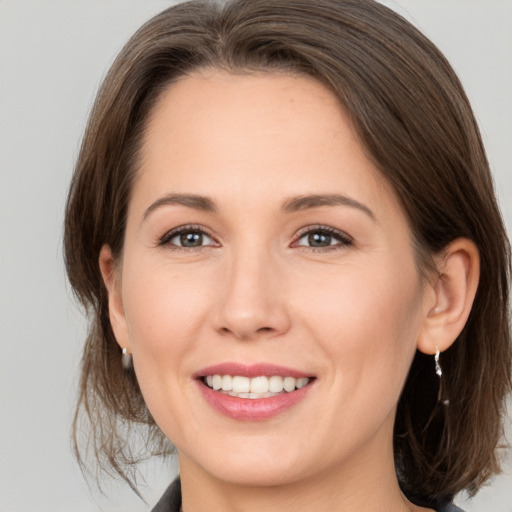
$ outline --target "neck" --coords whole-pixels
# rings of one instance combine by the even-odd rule
[[[334,512],[406,512],[428,510],[413,505],[401,493],[395,472],[392,449],[389,444],[384,452],[376,455],[375,446],[365,447],[336,467],[330,466],[319,472],[314,468],[309,468],[302,477],[282,485],[272,485],[258,486],[247,483],[234,483],[219,479],[202,469],[181,453],[180,459],[183,505],[183,512],[205,512],[213,510],[225,512],[278,512]],[[376,446],[382,447],[382,439],[376,439]]]

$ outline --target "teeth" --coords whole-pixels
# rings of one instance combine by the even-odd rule
[[[233,379],[232,376],[228,375],[226,375],[222,377],[222,384],[221,389],[224,391],[229,391],[233,389],[232,384]]]
[[[289,392],[302,388],[309,383],[310,379],[305,377],[296,379],[296,378],[289,376],[284,377],[280,376],[270,376],[272,377],[261,376],[250,378],[242,376],[222,375],[209,375],[204,379],[206,384],[211,388],[217,391],[221,391],[232,396],[236,396],[240,398],[264,398],[278,394],[284,391]]]
[[[271,376],[269,380],[269,391],[275,393],[279,393],[283,391],[284,387],[284,385],[283,378],[279,376]]]
[[[212,386],[214,390],[220,390],[222,386],[222,376],[218,375],[214,375],[212,379]]]
[[[309,380],[308,378],[298,378],[296,384],[297,389],[299,389],[303,387],[308,384]]]
[[[295,388],[296,383],[296,379],[292,377],[285,377],[284,380],[284,387],[285,391],[290,392],[294,390]]]
[[[266,398],[274,396],[277,394],[268,392],[269,393],[239,393],[229,392],[228,395],[240,398],[247,398],[251,399]]]
[[[267,393],[269,390],[269,385],[268,378],[264,376],[260,376],[262,377],[256,377],[251,379],[250,385],[250,389],[251,393]]]
[[[231,390],[236,393],[246,393],[250,392],[250,381],[252,380],[247,377],[239,376],[234,376],[232,379],[232,385],[231,389],[226,390],[228,391],[232,391]]]

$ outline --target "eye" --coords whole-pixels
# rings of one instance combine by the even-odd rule
[[[292,246],[301,246],[316,249],[333,249],[346,246],[351,245],[352,241],[349,236],[342,232],[326,226],[317,226],[319,227],[308,228],[299,233],[297,240]]]
[[[210,235],[205,232],[202,228],[193,226],[182,226],[184,227],[177,228],[165,234],[159,241],[158,245],[168,245],[174,248],[193,249],[208,246],[216,245],[216,243]]]

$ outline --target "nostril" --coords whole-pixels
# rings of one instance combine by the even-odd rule
[[[232,334],[239,338],[244,339],[251,339],[256,337],[259,335],[267,333],[271,333],[275,331],[275,328],[265,326],[265,327],[258,328],[254,330],[250,329],[231,329],[228,327],[222,327],[218,330],[221,334],[226,335]]]

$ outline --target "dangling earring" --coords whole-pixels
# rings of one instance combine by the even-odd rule
[[[434,357],[435,363],[435,372],[439,378],[438,403],[440,401],[443,405],[448,406],[450,402],[446,399],[442,401],[442,390],[443,386],[442,385],[443,381],[442,378],[443,372],[439,361],[440,357],[440,353],[439,346],[436,346],[436,352]]]
[[[125,346],[122,350],[122,355],[121,359],[122,365],[125,370],[129,370],[132,366],[132,357],[131,353],[128,353],[127,349]]]
[[[441,379],[442,375],[442,369],[439,362],[440,354],[439,346],[437,344],[436,348],[435,361],[435,371],[439,378]],[[124,354],[124,350],[126,350],[127,349],[122,349]]]

